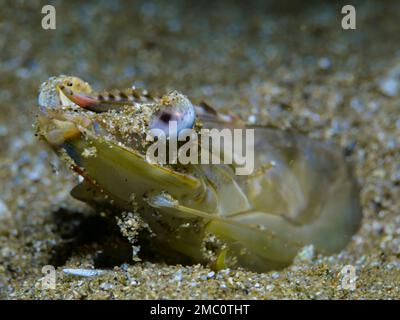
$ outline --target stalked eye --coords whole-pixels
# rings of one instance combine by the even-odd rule
[[[158,129],[163,130],[167,137],[176,137],[181,130],[194,128],[193,127],[195,120],[195,110],[191,102],[183,95],[175,91],[161,98],[161,105],[159,109],[152,117],[150,123],[150,129]]]

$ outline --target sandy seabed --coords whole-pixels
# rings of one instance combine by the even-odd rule
[[[150,2],[104,1],[73,6],[67,1],[57,2],[57,29],[45,31],[41,27],[41,1],[0,1],[0,111],[0,297],[6,299],[235,299],[359,299],[400,298],[400,34],[399,29],[400,5],[398,1],[360,1],[355,3],[357,11],[357,30],[341,29],[341,5],[312,1],[305,7],[288,1],[257,2],[242,5],[225,2],[198,4],[185,1],[174,2],[154,1]],[[216,108],[233,110],[251,122],[297,129],[313,137],[332,140],[347,149],[361,187],[361,198],[364,217],[362,227],[345,250],[334,256],[303,255],[284,270],[258,274],[242,270],[223,270],[217,273],[201,265],[185,266],[153,261],[132,262],[109,268],[97,277],[76,277],[63,273],[64,268],[94,268],[106,242],[102,234],[108,232],[107,227],[86,206],[71,198],[69,191],[78,181],[47,147],[34,136],[33,125],[37,111],[38,86],[50,76],[59,74],[77,75],[98,88],[129,87],[134,84],[161,92],[176,89],[195,99],[203,99]],[[41,290],[42,266],[50,264],[57,268],[56,290]],[[340,270],[346,265],[354,266],[357,274],[356,290],[342,290]]]

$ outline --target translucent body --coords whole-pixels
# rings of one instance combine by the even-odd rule
[[[110,199],[115,210],[132,210],[132,194],[135,199],[135,207],[153,231],[152,246],[154,250],[165,255],[174,255],[184,261],[210,263],[217,269],[228,267],[244,267],[257,271],[264,271],[288,265],[303,246],[312,244],[318,252],[328,255],[343,249],[358,228],[361,218],[357,186],[339,148],[327,142],[313,140],[299,134],[255,126],[255,172],[248,176],[236,176],[231,165],[187,165],[183,168],[157,165],[148,163],[142,151],[123,144],[117,139],[105,139],[96,127],[92,112],[104,112],[122,105],[140,108],[140,97],[116,103],[100,101],[85,87],[85,92],[65,92],[53,78],[42,89],[57,86],[58,90],[49,91],[66,96],[75,110],[73,113],[63,107],[69,102],[49,95],[48,101],[53,104],[46,107],[46,99],[41,99],[41,106],[50,110],[39,116],[38,131],[50,145],[71,164],[74,169],[85,178],[85,182],[74,189],[72,195],[93,205],[109,205]],[[234,117],[217,113],[209,107],[196,106],[198,121],[203,128],[249,128],[246,124]],[[205,255],[205,244],[211,234],[220,239],[213,250],[213,257]],[[149,110],[160,111],[160,102],[155,98]],[[96,150],[95,156],[86,157],[82,156],[89,147]],[[60,107],[54,106],[53,101],[60,101]],[[111,112],[105,116],[113,117]]]

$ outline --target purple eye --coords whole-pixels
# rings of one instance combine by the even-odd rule
[[[154,114],[150,122],[150,129],[158,129],[163,130],[167,137],[175,137],[184,129],[188,129],[193,128],[195,120],[195,111],[193,106],[189,100],[183,95],[175,91],[165,97],[164,102],[160,109]]]

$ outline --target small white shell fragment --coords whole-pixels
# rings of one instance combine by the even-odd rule
[[[318,66],[322,69],[328,69],[331,65],[331,61],[330,59],[326,57],[323,57],[318,60]]]
[[[88,148],[85,148],[83,152],[82,151],[82,155],[84,158],[95,157],[97,153],[97,151],[96,147],[92,147]]]
[[[63,272],[66,274],[75,276],[88,277],[93,277],[98,276],[104,274],[104,272],[103,270],[93,269],[70,269],[66,268],[68,269],[63,269]]]
[[[390,97],[393,97],[397,95],[399,87],[398,81],[394,78],[390,77],[382,79],[379,82],[379,87],[382,93]]]
[[[160,194],[149,198],[149,204],[154,207],[168,207],[173,208],[177,206],[178,204],[178,202],[169,195],[165,194]]]
[[[295,259],[295,261],[299,262],[302,261],[302,262],[311,261],[314,257],[315,253],[315,249],[313,245],[307,245],[309,246],[304,246],[298,253]]]
[[[0,220],[4,218],[8,218],[11,217],[11,213],[10,213],[9,209],[5,203],[0,199]]]
[[[256,123],[257,119],[257,117],[253,114],[248,117],[248,122],[252,124]]]

